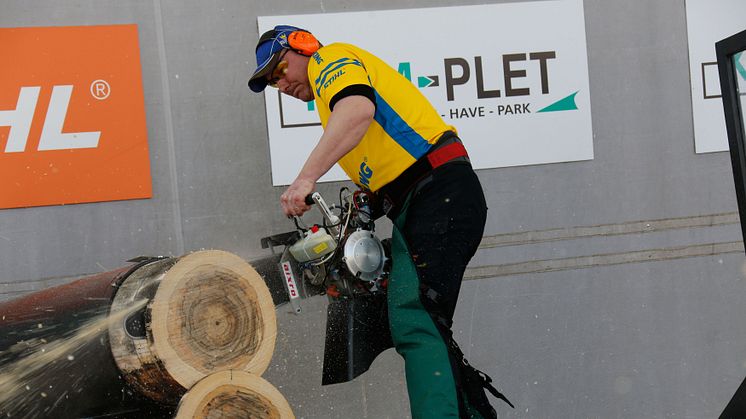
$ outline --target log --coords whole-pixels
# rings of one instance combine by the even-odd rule
[[[268,382],[257,375],[241,371],[221,371],[205,377],[184,395],[178,406],[175,419],[241,418],[262,419],[294,419],[294,415],[287,401],[279,391]]]
[[[119,417],[169,417],[183,394],[199,380],[219,369],[231,369],[261,374],[268,365],[275,345],[276,323],[272,298],[260,275],[239,257],[223,251],[201,251],[178,258],[147,259],[133,266],[79,280],[69,284],[35,293],[0,305],[0,417],[92,417],[115,414]]]
[[[135,405],[144,414],[157,418],[160,408],[125,388],[110,353],[106,336],[107,325],[109,321],[109,307],[119,281],[142,265],[136,265],[80,279],[68,284],[40,291],[0,305],[0,416],[29,418],[44,417],[70,418],[94,414],[98,411],[101,403],[107,401],[105,410],[116,411],[121,403]],[[125,312],[111,315],[115,321]]]
[[[172,267],[167,260],[147,267],[124,281],[112,304],[112,310],[118,310],[143,297],[151,302],[135,315],[128,318],[129,322],[112,324],[109,329],[113,355],[119,369],[130,385],[150,398],[166,404],[177,404],[183,394],[198,381],[212,372],[231,369],[260,375],[268,366],[275,346],[276,332],[276,320],[272,299],[262,278],[250,265],[237,256],[223,251],[201,251],[182,257]]]

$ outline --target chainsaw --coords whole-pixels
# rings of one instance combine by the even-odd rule
[[[276,306],[289,304],[297,315],[303,311],[299,300],[316,295],[326,295],[328,299],[327,322],[322,379],[323,385],[347,382],[367,371],[375,358],[383,351],[393,346],[389,329],[386,296],[390,267],[390,239],[380,240],[375,233],[375,222],[371,194],[363,190],[351,191],[347,188],[341,188],[338,202],[329,206],[318,191],[306,197],[306,204],[316,206],[322,214],[322,224],[306,225],[300,217],[292,217],[296,230],[263,238],[260,245],[271,250],[272,256],[252,263],[268,285]],[[276,253],[275,248],[283,248]]]

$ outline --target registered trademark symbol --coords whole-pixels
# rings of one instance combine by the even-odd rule
[[[92,82],[90,89],[91,95],[95,98],[99,100],[103,100],[108,98],[110,94],[110,85],[104,80],[99,79]]]

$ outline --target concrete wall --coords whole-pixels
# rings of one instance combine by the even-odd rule
[[[470,360],[494,378],[518,407],[515,411],[495,402],[501,417],[652,417],[701,418],[718,416],[746,374],[746,282],[742,271],[744,257],[728,153],[694,154],[684,1],[680,0],[643,0],[632,2],[585,0],[595,157],[592,161],[479,171],[490,209],[484,248],[478,252],[466,277],[455,319],[456,334]],[[138,24],[154,192],[153,199],[0,211],[0,298],[5,299],[68,280],[74,276],[114,269],[136,255],[180,254],[202,248],[226,249],[249,259],[265,254],[258,238],[292,228],[276,204],[283,189],[272,187],[263,96],[250,94],[245,83],[253,66],[257,16],[371,10],[455,5],[445,1],[340,0],[283,2],[237,1],[48,1],[1,0],[0,27],[133,23]],[[320,383],[325,315],[323,298],[305,302],[306,314],[297,317],[280,308],[277,352],[266,377],[284,392],[299,418],[409,417],[401,359],[392,350],[381,356],[370,372],[351,383],[321,388]],[[335,195],[340,183],[321,186],[321,192]]]

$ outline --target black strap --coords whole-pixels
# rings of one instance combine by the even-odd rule
[[[515,407],[506,397],[506,396],[501,393],[491,384],[492,380],[490,376],[483,372],[475,369],[482,379],[483,381],[483,387],[487,389],[493,396],[502,400],[515,409]]]
[[[495,397],[502,400],[514,409],[515,407],[507,398],[492,385],[493,380],[489,375],[471,366],[458,345],[452,337],[450,337],[450,347],[456,357],[461,360],[461,364],[462,376],[467,396],[470,404],[474,406],[485,418],[497,418],[496,413],[494,409],[490,404],[484,393],[485,388]]]
[[[447,333],[449,349],[458,361],[460,365],[463,390],[467,396],[469,404],[475,408],[486,419],[496,419],[497,415],[495,410],[490,404],[484,391],[486,389],[495,397],[502,400],[514,409],[515,407],[505,396],[492,385],[493,380],[489,375],[471,366],[457,343],[454,339],[451,333]],[[420,284],[420,291],[425,297],[436,304],[440,298],[440,294],[425,284]],[[451,323],[447,319],[440,315],[436,315],[436,321],[442,325],[446,330],[450,330]]]

